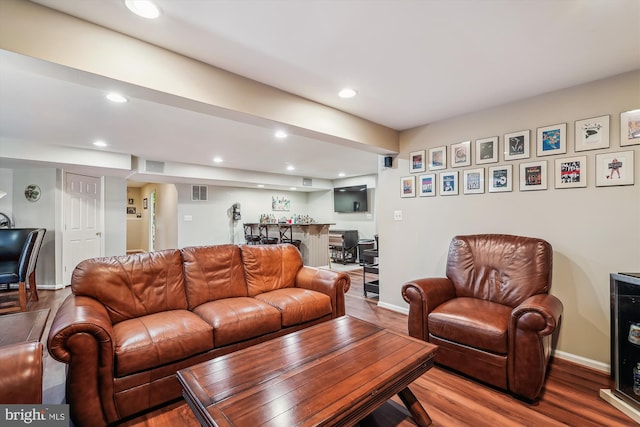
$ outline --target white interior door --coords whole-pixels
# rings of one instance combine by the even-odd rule
[[[65,194],[63,244],[64,283],[68,285],[71,281],[71,275],[74,269],[79,262],[86,259],[100,256],[102,244],[101,240],[102,234],[100,217],[101,213],[101,186],[99,178],[67,173],[65,177]]]

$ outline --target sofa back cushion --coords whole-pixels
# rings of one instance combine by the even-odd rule
[[[235,245],[228,244],[213,246],[189,247],[182,249],[186,292],[189,309],[192,309],[206,302],[227,298],[247,296],[247,286],[245,280],[241,258],[240,248]]]
[[[183,277],[182,258],[179,250],[166,250],[154,252],[122,256],[94,258],[82,261],[73,272],[71,282],[73,294],[94,298],[105,306],[113,324],[129,319],[164,311],[178,309],[187,309],[187,303]]]
[[[451,240],[447,263],[447,277],[454,283],[457,297],[472,297],[491,301],[513,307],[518,305],[530,296],[543,293],[548,293],[551,285],[552,263],[552,249],[550,244],[543,239],[499,234],[486,234],[482,235],[456,236]]]
[[[242,258],[248,290],[248,294],[252,297],[259,294],[283,288],[294,287],[296,275],[303,265],[301,254],[295,246],[288,244],[279,244],[277,245],[245,245],[241,246]]]

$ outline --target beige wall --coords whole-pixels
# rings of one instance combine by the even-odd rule
[[[127,251],[150,251],[150,227],[152,207],[152,193],[155,193],[155,237],[154,250],[178,248],[177,229],[177,204],[178,200],[176,186],[172,184],[150,183],[139,187],[127,187],[127,198],[134,201],[133,205],[126,205],[136,207],[136,214],[140,213],[140,218],[135,215],[127,214]],[[144,209],[144,199],[147,199],[147,209]]]
[[[609,273],[640,270],[640,145],[619,148],[620,112],[640,107],[640,70],[613,78],[560,91],[401,132],[401,152],[392,169],[380,169],[378,189],[378,225],[380,240],[381,305],[407,310],[400,291],[404,282],[419,277],[444,275],[448,243],[454,235],[469,233],[507,233],[540,237],[549,241],[554,247],[554,268],[552,292],[564,302],[564,314],[558,342],[559,355],[607,370],[609,359]],[[400,198],[400,177],[409,175],[409,152],[499,135],[502,150],[504,133],[531,129],[531,159],[506,162],[501,152],[500,163],[514,166],[514,191],[507,193],[492,193],[450,196]],[[588,188],[554,189],[554,160],[574,155],[574,121],[607,114],[611,119],[610,148],[577,153],[588,157]],[[595,187],[595,158],[597,154],[624,150],[635,151],[635,186]],[[563,122],[568,124],[568,154],[536,158],[535,142],[536,128]],[[519,163],[545,159],[548,164],[548,190],[520,192],[518,188]],[[398,210],[403,211],[403,221],[395,221],[393,213]]]

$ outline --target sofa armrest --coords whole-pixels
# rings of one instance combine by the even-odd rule
[[[452,282],[447,278],[422,278],[404,284],[402,290],[403,299],[409,304],[408,327],[408,332],[410,336],[426,341],[429,339],[429,332],[427,319],[429,313],[439,305],[448,300],[455,297],[455,289]]]
[[[552,344],[551,334],[558,328],[563,309],[561,301],[553,295],[539,294],[530,297],[513,309],[510,320],[508,336],[509,346],[508,368],[509,388],[513,393],[531,400],[538,396],[544,381]]]
[[[298,272],[296,276],[296,287],[312,290],[328,295],[331,299],[332,311],[332,318],[339,317],[345,315],[345,293],[349,290],[350,284],[350,276],[345,273],[305,266],[303,266]]]
[[[119,419],[113,399],[114,359],[115,347],[112,324],[105,307],[95,299],[71,294],[67,297],[56,313],[48,337],[48,350],[53,358],[68,365],[67,374],[67,401],[70,405],[71,418],[76,425],[102,426],[113,420]]]
[[[0,402],[4,404],[42,404],[43,380],[43,347],[41,343],[37,341],[23,342],[4,346],[0,351]]]

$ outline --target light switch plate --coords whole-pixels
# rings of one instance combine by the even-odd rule
[[[401,221],[403,218],[403,212],[399,210],[395,211],[394,212],[394,220],[399,221]]]

